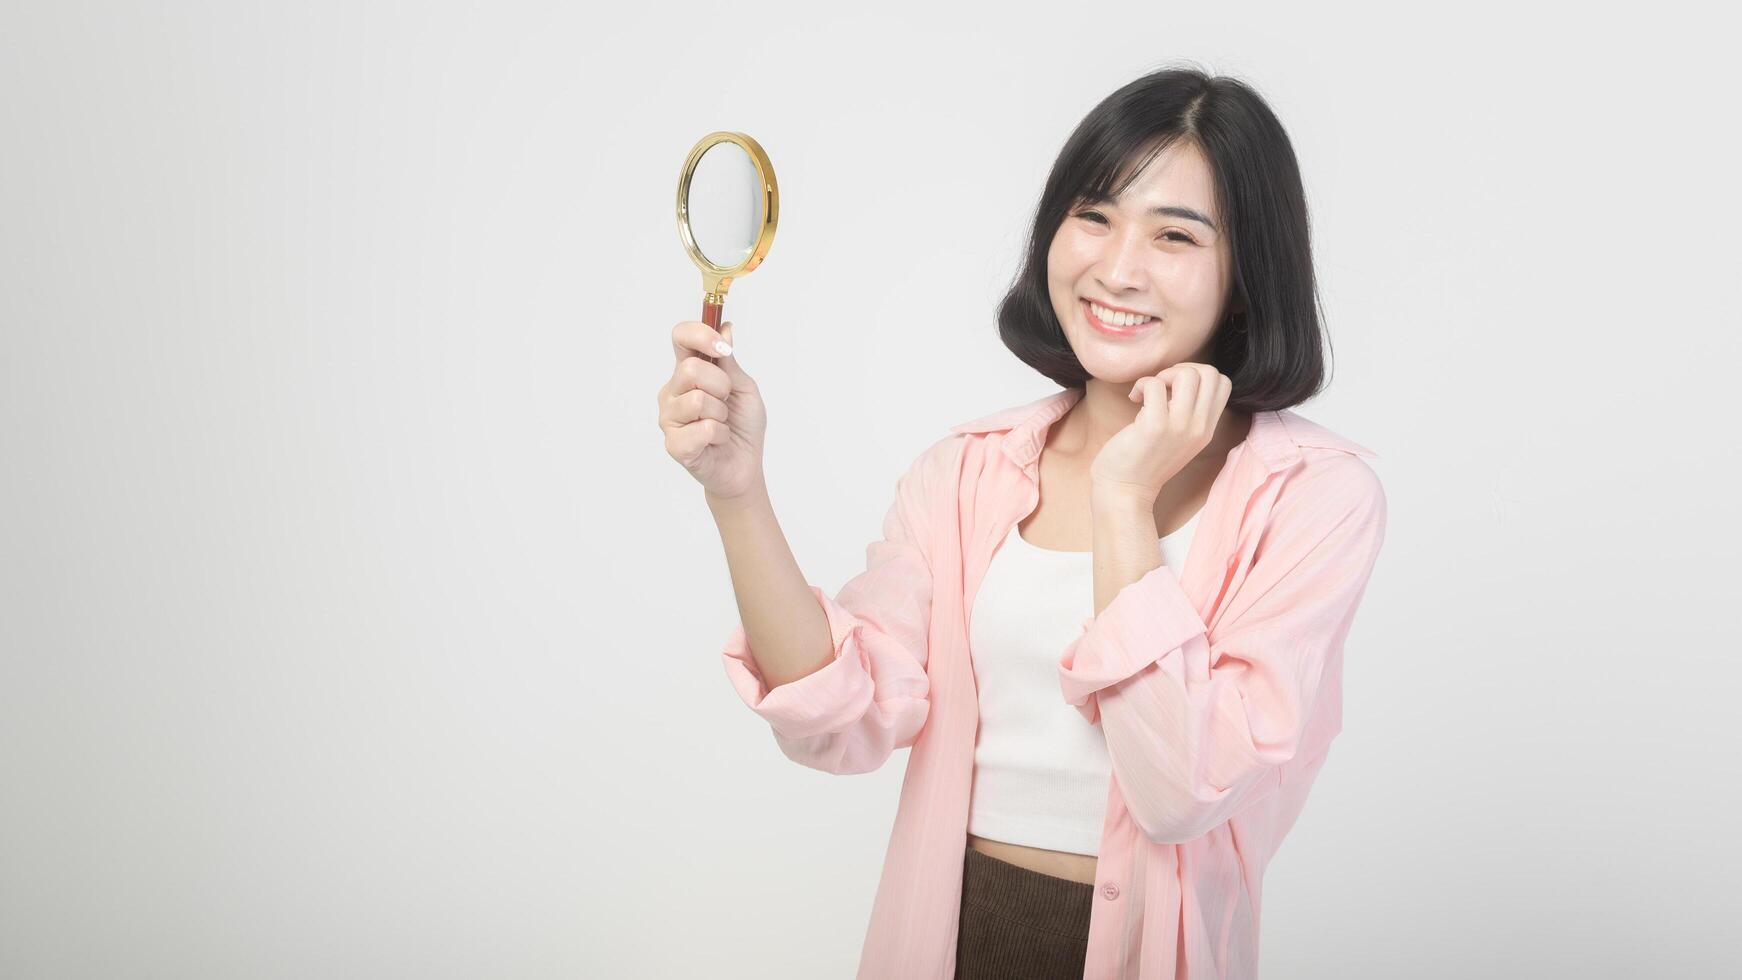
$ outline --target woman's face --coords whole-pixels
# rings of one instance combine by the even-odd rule
[[[1048,287],[1053,309],[1078,359],[1092,376],[1106,382],[1131,382],[1183,361],[1203,362],[1231,290],[1231,252],[1214,206],[1212,170],[1196,146],[1181,141],[1156,157],[1115,201],[1079,202],[1068,211],[1049,247],[1047,262]],[[1118,334],[1104,331],[1091,322],[1090,300],[1151,318],[1134,326],[1113,325]]]

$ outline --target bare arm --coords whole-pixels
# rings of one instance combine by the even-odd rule
[[[737,695],[772,727],[777,742],[789,759],[836,775],[876,770],[896,749],[913,745],[929,714],[928,654],[933,584],[926,549],[936,482],[955,457],[955,436],[935,443],[897,482],[895,499],[883,518],[882,535],[866,547],[866,568],[832,595],[802,578],[761,486],[754,493],[710,502],[725,543],[742,618],[721,649],[722,663]]]
[[[1159,537],[1152,504],[1129,493],[1097,487],[1092,491],[1094,607],[1095,615],[1099,616],[1121,590],[1162,565],[1158,544]]]
[[[722,540],[741,619],[754,660],[770,689],[801,678],[826,666],[835,656],[828,620],[801,571],[775,515],[765,485],[754,492],[727,500],[704,492]]]
[[[788,757],[814,769],[839,774],[872,772],[896,749],[913,745],[929,713],[928,647],[932,588],[927,550],[932,493],[959,445],[956,433],[935,442],[896,483],[896,499],[884,517],[882,537],[866,546],[866,568],[832,596],[805,579],[774,514],[760,470],[766,415],[756,383],[738,366],[736,353],[724,348],[717,363],[698,355],[729,339],[730,322],[717,331],[703,321],[682,321],[673,329],[673,377],[658,391],[659,421],[668,453],[699,481],[722,538],[741,620],[718,651],[734,692],[770,725],[777,744]]]

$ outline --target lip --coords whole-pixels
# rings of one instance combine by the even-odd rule
[[[1135,336],[1149,330],[1160,322],[1159,318],[1153,319],[1147,323],[1136,327],[1127,327],[1110,325],[1101,321],[1093,314],[1090,301],[1085,298],[1078,301],[1086,319],[1093,328],[1101,332],[1112,336],[1125,337]]]

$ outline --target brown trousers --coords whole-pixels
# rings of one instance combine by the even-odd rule
[[[1084,971],[1094,886],[1023,868],[968,848],[965,857],[955,976],[956,980],[1080,980]]]

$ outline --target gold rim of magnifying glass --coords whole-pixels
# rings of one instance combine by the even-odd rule
[[[778,221],[778,189],[771,162],[757,141],[745,133],[733,131],[716,131],[705,136],[695,144],[684,161],[676,196],[676,218],[681,239],[692,260],[703,272],[707,303],[718,303],[722,301],[734,278],[747,273],[758,266],[770,249]],[[696,244],[689,225],[687,198],[695,167],[708,149],[722,142],[732,142],[743,148],[751,158],[762,186],[764,216],[755,244],[744,261],[733,267],[721,267],[709,261]]]

